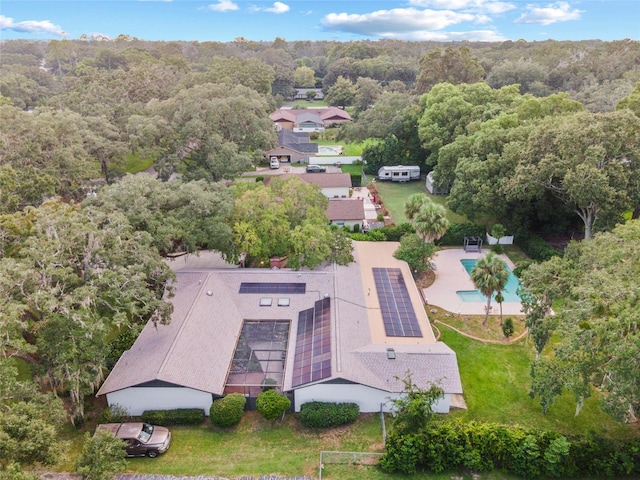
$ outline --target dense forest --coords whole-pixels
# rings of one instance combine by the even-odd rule
[[[534,392],[547,404],[565,388],[573,392],[579,405],[599,379],[611,402],[604,408],[624,421],[635,420],[640,402],[633,366],[638,363],[638,294],[629,280],[638,275],[637,259],[616,272],[616,262],[637,247],[640,210],[640,42],[630,41],[459,43],[368,41],[346,43],[275,40],[271,42],[149,42],[123,35],[114,40],[3,41],[0,46],[0,350],[0,466],[53,463],[57,457],[56,432],[62,418],[81,426],[84,416],[84,396],[93,394],[106,372],[147,321],[169,322],[172,307],[162,296],[173,275],[162,257],[213,248],[232,261],[251,250],[259,259],[288,254],[292,266],[313,268],[325,261],[347,263],[352,260],[348,234],[326,225],[326,198],[299,181],[232,184],[240,174],[263,162],[263,152],[275,146],[278,138],[269,114],[292,99],[296,88],[322,88],[327,104],[349,108],[354,122],[324,133],[336,141],[361,144],[368,171],[383,165],[414,164],[433,174],[437,185],[449,190],[448,207],[475,222],[497,221],[517,235],[571,235],[593,241],[569,248],[565,257],[535,264],[523,273],[531,331],[540,337],[541,350],[551,335],[562,331],[568,341],[555,362],[539,363]],[[547,322],[552,305],[565,298],[573,313]],[[16,365],[28,365],[34,381],[19,380]],[[42,392],[54,391],[69,398],[64,411],[58,398]],[[126,174],[151,167],[158,176]],[[605,299],[597,295],[615,286],[618,292]],[[602,348],[582,352],[585,340]],[[597,287],[589,271],[605,275]],[[567,365],[586,365],[590,368],[570,370]],[[320,240],[310,247],[309,236]]]

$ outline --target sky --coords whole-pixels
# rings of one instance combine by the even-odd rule
[[[279,1],[235,0],[0,0],[0,39],[78,39],[82,36],[112,39],[122,34],[143,40],[160,41],[176,40],[229,42],[241,37],[253,41],[271,41],[279,37],[288,41],[309,40],[349,41],[387,39],[414,41],[499,41],[523,39],[527,41],[560,40],[640,40],[640,0],[414,0],[398,1],[376,0],[285,0]]]

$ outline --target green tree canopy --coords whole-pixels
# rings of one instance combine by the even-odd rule
[[[87,199],[86,204],[95,206],[105,213],[116,211],[122,212],[130,223],[136,230],[150,234],[157,249],[164,256],[180,253],[195,252],[200,249],[213,249],[228,254],[232,249],[232,237],[230,219],[233,212],[233,196],[230,188],[222,183],[210,183],[203,180],[188,182],[177,180],[169,182],[162,182],[149,175],[127,175],[120,182],[100,189],[95,197]]]
[[[168,322],[172,307],[162,299],[166,284],[173,274],[153,246],[150,235],[133,229],[122,214],[50,201],[38,208],[0,218],[1,237],[12,239],[13,246],[6,251],[11,254],[0,260],[0,325],[5,333],[2,337],[2,348],[34,356],[41,368],[41,373],[55,389],[68,389],[72,402],[72,419],[77,420],[83,417],[83,395],[92,392],[102,378],[106,355],[106,339],[113,328],[126,328],[133,322]]]
[[[596,388],[602,392],[602,408],[620,420],[635,421],[640,410],[640,392],[637,375],[640,370],[640,325],[638,315],[640,304],[637,289],[640,266],[637,260],[640,247],[640,220],[632,220],[615,228],[610,232],[596,233],[590,242],[573,243],[567,248],[565,267],[556,275],[550,275],[533,295],[543,299],[538,302],[544,305],[545,291],[561,291],[568,288],[568,293],[557,313],[560,338],[549,361],[552,365],[533,370],[534,393],[550,405],[562,390],[571,391],[576,401],[576,415],[580,412],[583,402]],[[551,383],[538,377],[550,368],[563,372]],[[547,272],[558,268],[543,267]]]
[[[621,218],[622,213],[634,207],[639,196],[637,179],[640,169],[640,152],[637,147],[640,142],[640,119],[627,110],[604,114],[579,113],[574,115],[559,117],[546,117],[529,137],[519,152],[519,162],[506,190],[510,198],[522,200],[541,197],[548,192],[573,210],[583,223],[585,239],[590,239],[595,228],[607,228]]]
[[[340,240],[341,231],[330,228],[325,212],[329,201],[315,186],[307,184],[296,178],[281,179],[275,178],[270,181],[268,186],[259,185],[240,194],[236,201],[233,229],[236,248],[239,253],[243,252],[256,261],[268,263],[271,256],[287,257],[289,266],[296,268],[304,266],[313,268],[330,259],[346,264],[353,260],[350,253],[352,246]]]

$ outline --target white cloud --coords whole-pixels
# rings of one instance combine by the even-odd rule
[[[290,8],[288,5],[281,2],[274,2],[272,7],[259,7],[255,5],[251,6],[250,11],[253,12],[267,12],[271,13],[280,14],[284,13],[290,10]]]
[[[19,22],[14,22],[14,19],[0,14],[0,30],[12,30],[17,32],[30,33],[42,33],[51,34],[59,36],[65,36],[66,32],[59,26],[54,24],[47,20],[41,21],[35,21],[31,20]]]
[[[235,3],[229,0],[218,0],[217,4],[211,4],[206,7],[209,10],[221,12],[238,10],[239,8]]]
[[[439,11],[433,10],[420,10],[412,8],[404,9],[381,10],[366,14],[330,13],[321,20],[321,24],[328,29],[368,35],[380,36],[386,38],[405,38],[412,33],[443,29],[449,26],[465,22],[472,22],[485,19],[472,14],[443,10]]]
[[[274,2],[273,6],[269,8],[265,8],[264,11],[279,14],[289,11],[290,7],[287,5],[281,2]]]
[[[527,5],[527,9],[528,11],[515,20],[515,23],[520,24],[534,24],[549,25],[558,22],[576,20],[580,18],[583,11],[576,9],[571,9],[571,6],[566,2],[558,2],[544,7],[538,7],[534,5]]]
[[[469,12],[481,12],[493,14],[499,14],[517,8],[514,4],[497,0],[409,0],[410,5],[418,7],[439,9],[456,10],[461,10]]]

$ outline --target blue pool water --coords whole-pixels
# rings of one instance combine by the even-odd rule
[[[318,154],[323,155],[338,155],[338,151],[333,148],[324,146],[319,146],[318,149]]]
[[[507,283],[504,290],[501,292],[504,298],[504,302],[519,302],[521,301],[520,297],[516,293],[519,287],[519,282],[516,276],[511,271],[507,265],[507,270],[509,270],[509,275]],[[464,302],[486,302],[487,298],[478,290],[471,290],[467,291],[458,291],[456,292],[459,298]],[[475,266],[477,260],[473,259],[464,259],[460,261],[469,275],[471,271]]]

